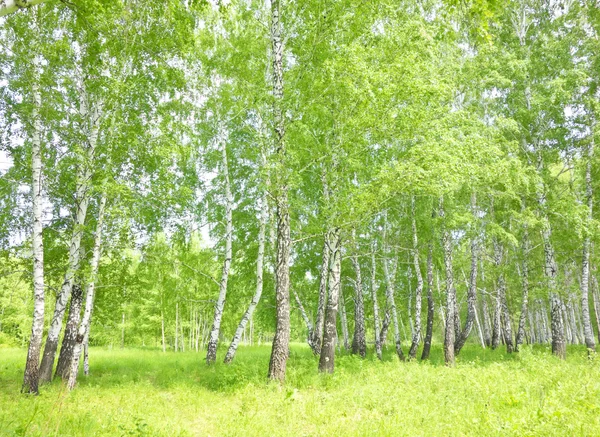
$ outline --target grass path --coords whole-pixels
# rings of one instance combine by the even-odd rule
[[[202,354],[129,349],[123,350],[91,349],[91,376],[82,378],[74,393],[66,394],[60,381],[44,387],[40,396],[32,398],[19,394],[25,350],[0,349],[0,436],[350,436],[452,436],[456,435],[495,436],[585,436],[600,436],[600,358],[589,361],[584,348],[570,348],[568,361],[561,362],[551,356],[545,348],[525,349],[519,354],[508,356],[501,351],[484,351],[476,346],[465,347],[454,370],[443,367],[440,347],[432,350],[432,363],[401,363],[388,354],[383,364],[370,357],[364,360],[346,355],[339,357],[334,375],[318,375],[317,360],[304,345],[295,345],[288,366],[287,382],[283,386],[265,381],[270,351],[269,346],[241,347],[234,364],[206,367]]]

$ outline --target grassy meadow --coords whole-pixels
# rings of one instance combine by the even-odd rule
[[[490,351],[471,345],[462,350],[456,368],[444,367],[441,347],[433,349],[431,362],[400,363],[389,349],[383,363],[370,356],[363,360],[349,355],[338,356],[335,375],[317,374],[317,360],[305,345],[294,345],[288,365],[286,384],[282,385],[266,381],[270,346],[240,347],[234,364],[206,367],[202,354],[163,352],[155,350],[92,348],[90,352],[91,375],[81,378],[77,389],[69,395],[58,380],[42,389],[38,398],[19,394],[26,351],[19,349],[0,349],[0,436],[377,436],[458,436],[462,435],[491,436],[596,436],[600,435],[600,358],[589,360],[583,347],[570,347],[568,361],[562,362],[551,356],[546,348],[526,348],[510,357],[501,350]]]

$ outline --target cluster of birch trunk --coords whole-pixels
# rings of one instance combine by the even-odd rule
[[[167,348],[164,305],[175,306],[175,327],[172,342],[174,351],[206,349],[205,364],[216,363],[220,343],[226,343],[224,363],[232,363],[241,342],[252,343],[257,334],[272,339],[268,378],[284,381],[291,340],[304,339],[318,359],[318,371],[333,373],[337,351],[343,349],[364,358],[371,349],[380,361],[390,345],[400,360],[429,359],[434,342],[442,343],[445,362],[451,366],[468,342],[513,353],[523,344],[549,344],[553,354],[566,359],[567,344],[585,344],[590,354],[595,350],[595,330],[600,341],[600,292],[595,271],[595,153],[597,92],[586,100],[577,94],[563,107],[585,106],[577,131],[562,150],[554,151],[553,119],[539,106],[539,81],[526,74],[514,80],[510,93],[519,106],[513,114],[501,104],[494,115],[482,100],[493,94],[503,95],[499,88],[470,91],[467,78],[449,100],[442,90],[437,112],[459,113],[471,104],[483,133],[473,135],[457,116],[450,131],[461,131],[456,137],[439,135],[425,141],[429,129],[445,129],[433,116],[415,136],[396,141],[404,130],[377,123],[388,102],[362,104],[369,109],[349,121],[336,119],[355,102],[340,103],[318,95],[303,107],[290,104],[287,96],[311,92],[293,88],[304,76],[298,73],[293,84],[284,81],[301,57],[286,48],[286,24],[299,26],[300,17],[287,18],[280,0],[272,0],[261,12],[268,21],[266,67],[268,91],[256,108],[245,108],[239,113],[266,112],[269,119],[261,126],[248,122],[243,127],[266,131],[264,143],[247,146],[259,149],[252,169],[264,176],[254,195],[257,249],[252,294],[241,310],[232,311],[226,306],[236,268],[236,208],[247,181],[236,179],[239,154],[231,153],[229,129],[219,119],[211,142],[217,145],[223,232],[214,256],[220,261],[220,278],[215,279],[214,305],[210,315],[187,304],[185,317],[178,302],[158,302],[162,351]],[[31,145],[31,235],[33,270],[34,311],[23,386],[25,392],[38,393],[38,385],[58,377],[74,388],[82,355],[86,361],[103,244],[105,212],[110,201],[111,148],[115,130],[122,128],[114,97],[98,94],[92,84],[99,72],[82,61],[72,79],[77,82],[77,130],[80,143],[75,149],[76,172],[66,266],[44,339],[45,310],[48,294],[44,282],[43,200],[44,192],[44,131],[42,120],[43,65],[35,58],[27,97],[32,107],[25,129]],[[526,35],[539,17],[547,13],[519,1],[503,25],[524,61],[531,61],[533,41]],[[308,120],[313,100],[334,114],[324,135],[308,121],[306,129],[326,151],[297,143],[304,109]],[[428,144],[435,159],[423,165],[426,183],[418,171],[397,174],[394,165],[411,159],[405,149]],[[468,164],[460,154],[455,167],[440,164],[447,156],[444,141],[458,146],[476,138],[482,145]],[[41,26],[33,6],[41,1],[0,3],[0,16],[32,6],[33,25]],[[506,132],[492,125],[507,116],[508,111],[520,127]],[[480,48],[465,30],[456,37],[467,39],[464,59]],[[272,324],[255,325],[256,311],[270,312]],[[356,161],[372,162],[370,154],[379,155],[378,168],[357,168]],[[563,222],[565,198],[579,211]],[[424,28],[432,17],[415,7],[415,15]],[[216,89],[228,81],[217,74],[206,78]],[[386,26],[383,19],[358,26],[367,30]],[[504,156],[496,161],[479,157],[499,149]],[[302,179],[310,167],[310,190],[302,191]],[[567,223],[580,222],[580,232],[570,234]],[[386,148],[399,151],[398,156],[385,160]],[[313,256],[307,266],[298,261],[305,252]],[[125,317],[122,313],[121,346],[125,345]],[[319,225],[303,231],[310,215]],[[378,85],[364,88],[364,95],[375,95]],[[494,165],[514,171],[515,175],[502,175]],[[182,125],[198,114],[181,114]],[[354,129],[363,129],[364,118],[371,124],[353,138]],[[248,77],[236,82],[241,95]],[[352,142],[369,144],[347,152]],[[396,72],[384,82],[403,81]],[[359,53],[367,44],[348,44]],[[424,167],[439,164],[439,175]],[[263,308],[266,293],[273,308]],[[227,312],[242,315],[232,323]],[[180,136],[184,137],[198,133],[191,128]],[[556,189],[569,193],[557,200]],[[225,320],[236,329],[224,330]],[[589,39],[598,38],[591,26]],[[196,71],[187,66],[183,75]],[[346,71],[338,64],[332,71]],[[400,72],[415,73],[408,66]],[[81,45],[82,58],[88,46]],[[273,287],[264,290],[267,279]],[[554,113],[565,113],[561,105]]]

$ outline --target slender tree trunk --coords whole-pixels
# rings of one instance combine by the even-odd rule
[[[319,291],[317,309],[314,328],[312,334],[310,344],[312,350],[315,355],[319,355],[322,342],[323,331],[325,312],[325,307],[327,299],[327,279],[329,275],[330,250],[329,249],[328,242],[325,240],[323,245],[321,271],[320,272]]]
[[[561,307],[560,300],[557,293],[557,275],[558,269],[555,258],[554,248],[551,241],[551,235],[552,233],[550,223],[545,211],[546,200],[544,192],[544,188],[541,183],[537,190],[539,212],[542,224],[542,237],[544,249],[544,257],[545,261],[544,268],[545,275],[547,279],[547,285],[549,292],[551,307],[551,321],[552,353],[562,359],[566,359],[566,345],[564,331],[564,327],[561,315]],[[541,170],[542,166],[541,156],[538,165],[538,169]]]
[[[600,342],[600,299],[598,295],[598,283],[596,277],[592,275],[592,282],[593,286],[592,295],[593,299],[594,311],[596,322],[597,333],[598,337],[598,341]]]
[[[261,202],[262,209],[261,209],[259,230],[258,239],[258,249],[256,269],[256,289],[249,306],[243,316],[236,330],[225,357],[224,362],[229,363],[233,360],[240,340],[241,334],[245,329],[248,322],[252,320],[253,313],[261,297],[263,289],[263,269],[265,245],[265,236],[268,217],[268,213],[266,193],[264,193]]]
[[[325,308],[327,297],[327,282],[329,274],[329,266],[331,253],[329,247],[328,242],[324,239],[322,255],[322,260],[320,273],[319,290],[317,309],[314,328],[309,343],[314,354],[319,355],[322,342],[324,325]],[[326,178],[325,172],[324,171],[322,176],[323,194],[323,198],[326,203],[329,203],[329,187]]]
[[[506,285],[504,276],[502,275],[499,280],[499,287],[500,295],[499,297],[501,305],[502,325],[503,326],[504,338],[508,354],[513,352],[513,341],[512,326],[510,314],[507,301],[506,292]]]
[[[467,318],[464,326],[455,342],[455,354],[458,355],[465,344],[469,336],[476,318],[477,290],[477,278],[478,256],[478,251],[477,236],[475,232],[471,239],[471,268],[467,294]],[[473,215],[473,220],[476,220],[476,195],[474,191],[471,195],[471,207]]]
[[[98,218],[97,223],[94,241],[94,246],[92,258],[90,265],[91,269],[91,273],[86,292],[86,301],[82,320],[81,320],[75,343],[72,364],[67,386],[70,391],[75,387],[82,348],[85,339],[89,334],[93,309],[95,293],[95,288],[102,249],[102,233],[104,218],[104,212],[107,200],[106,190],[102,195],[99,206]]]
[[[382,325],[380,333],[379,332],[380,342],[382,347],[386,344],[387,340],[387,336],[390,324],[391,324],[391,315],[389,307],[387,307],[385,311],[384,318],[382,322]]]
[[[227,291],[228,280],[232,258],[232,250],[233,228],[232,220],[233,198],[229,176],[229,169],[227,155],[225,138],[222,139],[222,162],[225,184],[226,206],[226,225],[225,256],[222,271],[219,294],[214,310],[214,316],[207,347],[206,364],[211,364],[215,362],[222,318],[223,314]]]
[[[80,264],[80,248],[90,196],[92,177],[92,166],[98,137],[100,112],[98,106],[90,109],[87,94],[83,85],[81,85],[80,112],[85,122],[84,130],[88,141],[88,147],[84,156],[79,161],[80,167],[78,173],[75,197],[76,209],[76,215],[73,227],[69,250],[68,267],[56,302],[53,316],[45,344],[40,370],[40,382],[47,382],[51,380],[53,367],[65,311],[71,292],[73,281]]]
[[[362,357],[366,357],[366,344],[365,321],[364,313],[363,290],[360,262],[356,256],[351,258],[356,277],[355,280],[355,296],[354,301],[355,305],[354,317],[355,321],[354,332],[352,343],[352,353],[360,355]],[[355,229],[353,231],[353,240],[356,252],[358,252],[356,245]]]
[[[581,287],[581,296],[582,320],[586,347],[590,350],[595,350],[595,342],[591,320],[589,306],[589,289],[590,267],[590,227],[592,226],[593,214],[593,192],[591,171],[594,148],[593,135],[588,148],[588,153],[586,167],[586,175],[585,179],[586,185],[586,199],[588,208],[587,225],[585,232],[583,244]]]
[[[77,283],[73,283],[73,288],[67,324],[65,328],[65,332],[61,348],[55,373],[55,377],[58,377],[64,380],[68,380],[70,370],[72,361],[75,343],[81,316],[81,310],[83,298],[83,291]]]
[[[294,297],[295,299],[301,314],[301,316],[305,323],[307,327],[307,337],[309,345],[310,345],[311,338],[313,331],[313,327],[310,319],[304,307],[300,298],[295,289],[293,291]]]
[[[452,243],[450,234],[446,227],[446,223],[443,223],[442,240],[442,246],[444,253],[444,260],[446,279],[446,321],[445,330],[444,351],[445,361],[446,365],[450,366],[454,365],[455,359],[455,352],[454,348],[455,340],[455,323],[456,297],[456,291],[454,285],[454,280],[452,256]],[[445,221],[445,213],[443,205],[443,199],[440,199],[440,205],[439,214],[443,221]]]
[[[276,288],[276,327],[269,367],[268,378],[281,381],[285,379],[286,364],[289,355],[290,321],[289,268],[291,244],[288,196],[288,184],[286,170],[285,122],[283,112],[283,41],[281,33],[280,8],[280,0],[272,0],[271,5],[271,31],[273,74],[273,90],[274,100],[273,107],[275,131],[275,145],[277,157],[276,164],[276,182],[277,248],[275,276]]]
[[[39,360],[44,327],[45,294],[44,285],[44,259],[42,229],[42,202],[43,176],[41,134],[42,127],[40,117],[41,97],[37,76],[32,83],[33,108],[32,113],[33,128],[32,139],[32,201],[33,205],[32,212],[33,223],[32,230],[33,274],[34,298],[34,304],[32,326],[22,388],[23,393],[38,394],[39,372]]]
[[[336,319],[337,315],[341,283],[340,277],[341,273],[341,243],[340,230],[336,228],[329,233],[328,240],[330,245],[331,255],[331,260],[329,272],[329,295],[327,301],[325,317],[324,332],[319,363],[319,372],[333,373],[334,369],[336,338],[337,339]]]
[[[427,293],[428,308],[427,313],[427,322],[426,333],[424,341],[424,345],[421,357],[421,360],[425,360],[429,358],[432,339],[434,316],[435,309],[433,295],[433,244],[431,241],[428,246],[427,267],[427,284],[428,288]]]
[[[386,283],[386,293],[388,308],[391,314],[391,318],[394,326],[394,336],[397,355],[403,362],[405,358],[401,345],[400,329],[395,299],[393,282],[388,265],[388,260],[384,252],[383,267],[384,265],[384,272]],[[387,213],[386,216],[386,222],[384,225],[384,235],[383,239],[385,245],[388,224],[387,223]]]
[[[411,223],[413,238],[413,248],[412,252],[413,260],[413,265],[417,282],[417,286],[415,292],[415,307],[414,328],[411,346],[409,352],[409,359],[415,359],[421,335],[421,321],[422,301],[423,279],[421,272],[419,256],[418,238],[416,222],[415,201],[414,195],[411,198]]]
[[[121,337],[121,349],[125,348],[124,347],[125,339],[125,314],[126,313],[122,312],[122,318]]]
[[[161,324],[162,344],[162,350],[164,354],[166,352],[165,333],[165,325],[164,316],[164,312],[161,308]]]
[[[374,242],[372,246],[371,261],[371,293],[373,304],[374,323],[375,351],[378,358],[380,361],[382,358],[382,343],[380,335],[380,326],[379,307],[377,293],[378,285],[377,287],[376,268],[376,264],[375,251],[376,247]]]
[[[340,320],[344,345],[345,350],[350,350],[349,338],[349,334],[345,304],[345,299],[343,295],[343,288],[340,284],[339,297],[338,297],[340,301],[338,306],[340,310]]]
[[[529,233],[527,224],[525,224],[523,230],[522,253],[523,257],[522,264],[522,273],[521,271],[523,295],[522,298],[521,312],[519,320],[519,324],[517,334],[515,341],[515,352],[518,352],[518,348],[523,342],[525,335],[525,325],[528,314],[529,281],[529,266],[528,259],[531,248],[530,249]]]
[[[175,336],[174,341],[175,347],[174,345],[175,352],[178,352],[178,348],[179,342],[178,343],[179,331],[179,306],[177,301],[176,304],[176,311],[175,330]]]

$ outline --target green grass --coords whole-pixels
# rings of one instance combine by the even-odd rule
[[[206,367],[202,354],[129,349],[113,350],[95,348],[90,351],[91,376],[81,378],[75,391],[68,395],[59,381],[44,387],[37,398],[19,394],[26,351],[17,349],[0,349],[0,435],[63,436],[272,436],[424,435],[431,436],[476,435],[600,436],[600,359],[589,360],[583,347],[571,347],[566,363],[555,359],[546,348],[527,348],[510,357],[502,351],[489,351],[470,344],[464,349],[455,368],[444,368],[440,348],[433,349],[431,363],[399,363],[389,351],[383,364],[370,356],[364,360],[348,355],[337,357],[335,375],[318,375],[317,360],[304,345],[294,345],[288,365],[286,384],[268,383],[266,379],[270,350],[268,346],[240,347],[234,364]]]

